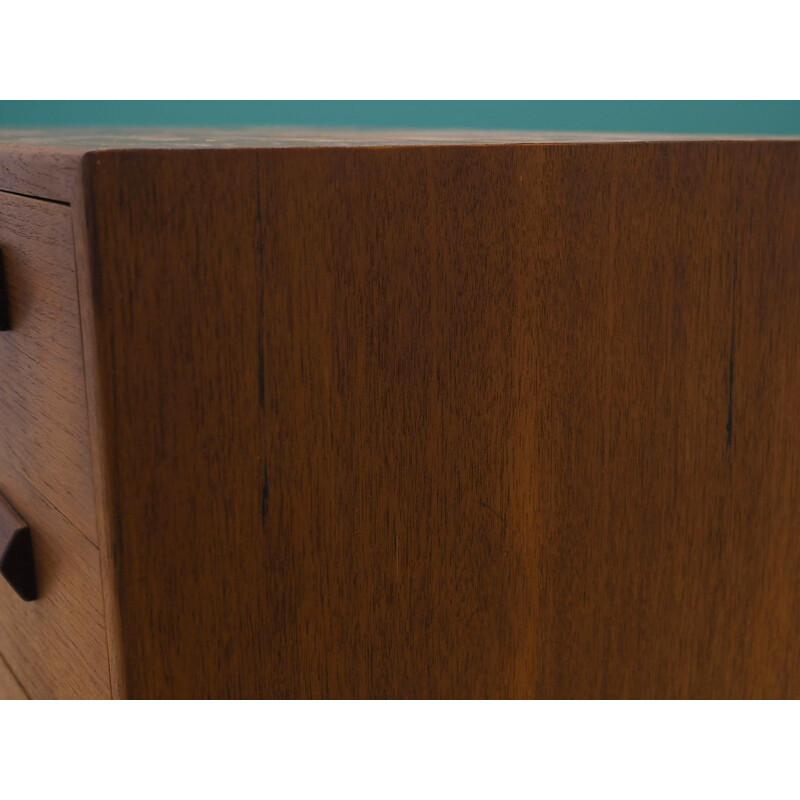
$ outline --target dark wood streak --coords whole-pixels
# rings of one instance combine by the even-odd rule
[[[736,256],[734,256],[733,263],[733,271],[732,284],[730,346],[729,365],[728,388],[728,413],[726,427],[726,447],[730,449],[733,437],[733,409],[735,362],[736,314],[736,291],[738,267]]]

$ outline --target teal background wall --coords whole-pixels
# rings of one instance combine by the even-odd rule
[[[800,134],[800,101],[0,101],[0,127],[96,126],[151,126],[326,125],[366,127],[408,127],[514,129],[653,131],[683,133]]]

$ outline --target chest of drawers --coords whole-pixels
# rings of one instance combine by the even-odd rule
[[[0,137],[0,308],[8,317],[0,338],[0,543],[10,553],[0,585],[0,696],[129,698],[418,697],[799,697],[800,683],[800,141],[489,133],[352,133],[266,131],[1,133]],[[36,600],[20,597],[34,579]]]

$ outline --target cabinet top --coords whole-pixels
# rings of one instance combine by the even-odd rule
[[[243,148],[318,147],[501,144],[607,143],[618,142],[800,140],[797,136],[693,134],[557,131],[419,129],[377,129],[301,127],[175,128],[160,127],[138,128],[92,128],[0,129],[0,146],[10,145],[75,149],[83,152],[107,149],[186,149],[203,148],[218,149]]]
[[[84,156],[100,158],[112,151],[164,152],[193,151],[200,158],[225,158],[234,150],[255,150],[329,148],[367,148],[481,146],[500,147],[610,145],[700,142],[708,144],[734,141],[745,147],[755,143],[800,142],[799,136],[717,135],[686,135],[647,133],[448,130],[380,129],[285,127],[197,128],[150,128],[130,129],[104,128],[0,129],[0,190],[66,203],[74,203],[80,190]]]

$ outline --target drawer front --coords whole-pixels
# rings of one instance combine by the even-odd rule
[[[33,485],[46,500],[55,506],[91,540],[97,543],[88,436],[88,424],[70,209],[66,206],[0,193],[0,247],[3,257],[10,330],[0,331],[0,483],[14,487],[23,482]]]
[[[66,206],[0,193],[0,237],[5,277],[3,289],[9,313],[9,330],[0,331],[0,494],[28,524],[32,537],[39,599],[25,603],[5,580],[0,580],[0,654],[30,697],[104,697],[109,695],[108,660],[92,482],[82,350],[70,208]]]
[[[98,548],[87,539],[55,508],[29,486],[12,496],[1,486],[5,501],[11,503],[30,528],[33,543],[38,599],[28,602],[22,600],[7,581],[0,579],[0,653],[28,694],[34,698],[89,698],[110,696],[107,644],[105,633]]]

